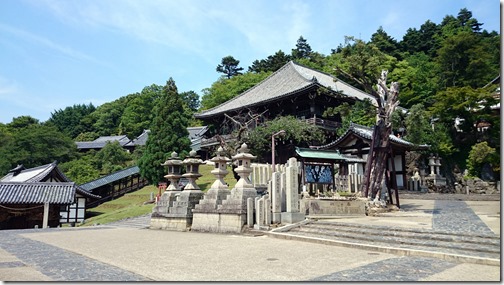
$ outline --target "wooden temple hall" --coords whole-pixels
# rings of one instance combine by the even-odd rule
[[[291,61],[252,88],[214,108],[195,114],[195,118],[203,120],[206,124],[216,126],[207,131],[200,144],[201,149],[205,149],[209,152],[224,141],[232,140],[232,132],[244,128],[252,129],[264,121],[273,119],[279,116],[293,116],[298,119],[317,126],[325,131],[328,144],[320,146],[312,146],[306,145],[302,148],[295,148],[300,146],[286,145],[276,148],[277,163],[285,163],[289,157],[298,156],[303,163],[303,185],[321,184],[330,186],[334,189],[339,187],[334,175],[364,174],[364,169],[372,138],[373,130],[367,127],[352,124],[343,136],[337,138],[336,130],[341,127],[342,118],[339,113],[329,117],[323,115],[325,110],[330,107],[336,107],[345,102],[352,104],[358,101],[369,100],[377,107],[376,98],[358,89],[329,74],[312,69]],[[395,189],[404,189],[407,183],[405,155],[407,151],[429,148],[426,146],[418,146],[392,135],[390,135],[391,147],[389,151],[389,163],[387,167],[390,185]],[[272,162],[270,156],[262,158],[268,162]],[[335,163],[338,167],[335,171],[334,167]]]
[[[334,137],[335,130],[341,126],[341,118],[339,114],[328,117],[323,117],[324,111],[329,107],[335,107],[345,102],[353,103],[357,100],[363,100],[368,99],[375,104],[374,97],[326,73],[315,70],[291,61],[285,65],[258,84],[239,95],[220,105],[213,108],[194,115],[196,119],[201,119],[208,125],[219,126],[207,133],[208,139],[201,142],[201,148],[208,148],[219,144],[218,140],[212,139],[211,136],[216,135],[228,139],[232,131],[245,127],[253,128],[266,120],[270,120],[280,116],[286,116],[290,115],[315,125],[325,130],[328,137]],[[280,162],[284,163],[289,157],[288,154],[281,156]],[[291,149],[290,157],[294,154],[294,149]]]

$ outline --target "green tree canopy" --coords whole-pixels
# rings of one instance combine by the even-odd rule
[[[242,75],[236,76],[230,79],[221,78],[212,84],[212,86],[203,90],[203,95],[201,101],[201,105],[200,110],[206,110],[212,108],[221,104],[231,99],[254,86],[267,77],[271,73],[267,72],[254,73],[252,72],[247,72]]]
[[[96,153],[95,149],[83,154],[79,154],[79,158],[63,163],[58,165],[61,170],[70,180],[75,182],[78,184],[83,184],[99,178],[102,172],[98,166],[99,162],[96,157]]]
[[[291,116],[287,116],[283,117],[278,117],[275,119],[267,122],[249,132],[248,137],[245,139],[252,153],[260,159],[268,154],[271,154],[271,135],[281,130],[285,130],[286,134],[279,138],[282,144],[282,149],[287,150],[293,150],[295,146],[306,147],[310,145],[319,145],[324,143],[324,134],[318,127],[299,120]]]
[[[347,130],[350,125],[350,123],[354,123],[366,126],[374,126],[376,122],[376,108],[369,99],[362,101],[357,101],[352,105],[346,102],[343,103],[339,106],[332,108],[331,107],[327,108],[324,114],[324,117],[334,116],[337,114],[341,117],[342,121],[342,125],[337,131],[337,135],[340,136]]]
[[[165,171],[161,165],[169,156],[174,151],[183,156],[190,150],[190,142],[187,129],[188,123],[188,118],[184,110],[184,102],[182,97],[178,92],[174,81],[171,77],[167,82],[163,89],[163,94],[159,99],[154,110],[154,118],[150,128],[150,132],[143,154],[138,163],[142,177],[146,178],[151,183],[155,185],[164,179]]]
[[[74,158],[76,154],[77,150],[75,143],[67,136],[62,133],[54,126],[43,125],[38,123],[24,124],[22,128],[19,120],[14,120],[15,123],[9,126],[16,126],[3,135],[9,136],[0,149],[0,166],[4,168],[0,170],[3,174],[17,165],[22,164],[28,168],[34,167],[50,163],[56,160],[60,162],[65,162]]]
[[[228,79],[240,74],[243,74],[240,72],[244,69],[242,67],[238,67],[240,61],[231,56],[227,56],[223,58],[222,58],[221,62],[222,63],[217,66],[216,71],[222,73],[226,74],[225,75]]]
[[[399,57],[398,50],[398,44],[396,40],[387,34],[384,30],[382,26],[380,26],[376,32],[372,34],[370,43],[374,44],[379,50],[387,54],[392,56]]]
[[[248,69],[249,72],[253,72],[257,73],[264,72],[274,72],[279,69],[293,58],[289,55],[284,53],[283,51],[279,50],[273,55],[268,56],[266,59],[258,60],[253,61],[252,65]]]
[[[116,141],[112,142],[107,142],[105,146],[100,150],[96,154],[96,158],[98,163],[98,167],[101,169],[103,174],[109,174],[114,172],[126,168],[131,160],[131,155]]]
[[[312,51],[311,47],[303,36],[300,36],[300,37],[297,41],[295,49],[292,49],[291,55],[293,59],[299,60],[300,59],[306,58],[310,58]]]
[[[56,110],[51,113],[49,120],[45,123],[52,124],[67,135],[72,138],[76,138],[80,133],[91,131],[91,125],[88,120],[84,120],[86,117],[96,110],[96,107],[91,103],[87,105],[83,104],[75,104],[62,110],[63,109]]]
[[[472,146],[471,150],[467,159],[467,168],[470,176],[480,177],[483,165],[487,163],[491,165],[495,169],[500,167],[499,164],[500,159],[499,155],[496,151],[496,149],[489,146],[487,142],[481,142]]]

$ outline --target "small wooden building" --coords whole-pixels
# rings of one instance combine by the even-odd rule
[[[85,217],[86,203],[100,198],[98,195],[94,195],[86,191],[67,178],[57,166],[57,161],[49,164],[27,169],[22,164],[13,169],[0,180],[0,228],[29,228],[43,225],[44,207],[48,208],[48,226],[53,227],[67,223],[74,224],[83,221]]]
[[[80,188],[88,192],[103,197],[99,200],[96,200],[89,204],[90,207],[94,207],[100,204],[141,188],[148,184],[147,180],[143,179],[140,175],[140,170],[138,166],[134,166],[113,173],[111,174],[80,185]]]
[[[366,161],[370,148],[371,142],[373,135],[373,129],[368,127],[356,124],[351,124],[347,131],[340,137],[336,140],[328,144],[321,146],[312,146],[309,148],[316,150],[337,150],[344,155],[349,155],[360,158]],[[395,136],[391,134],[389,138],[395,167],[396,183],[398,189],[404,189],[407,187],[406,168],[406,162],[405,155],[407,151],[418,150],[425,150],[430,147],[427,145],[417,145]],[[364,172],[365,163],[359,163],[352,166],[354,171],[359,174],[363,174]],[[390,158],[387,167],[388,171],[392,171],[392,163]]]

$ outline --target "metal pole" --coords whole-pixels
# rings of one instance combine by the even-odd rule
[[[272,172],[275,172],[275,141],[274,137],[275,139],[275,134],[273,134],[271,138],[272,138]]]
[[[271,138],[272,148],[272,172],[275,172],[275,136],[280,135],[284,135],[286,133],[285,130],[281,130],[276,133],[272,134],[272,140]]]

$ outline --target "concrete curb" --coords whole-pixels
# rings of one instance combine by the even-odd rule
[[[323,244],[327,245],[342,246],[357,249],[369,250],[398,255],[409,256],[433,257],[453,262],[470,263],[495,266],[500,266],[500,260],[496,259],[476,257],[454,254],[420,250],[400,248],[389,247],[372,245],[355,243],[311,237],[307,237],[288,234],[277,231],[271,231],[264,233],[269,237],[270,237],[288,240],[295,240]],[[299,222],[298,224],[289,225],[287,226],[294,227],[299,226]]]

